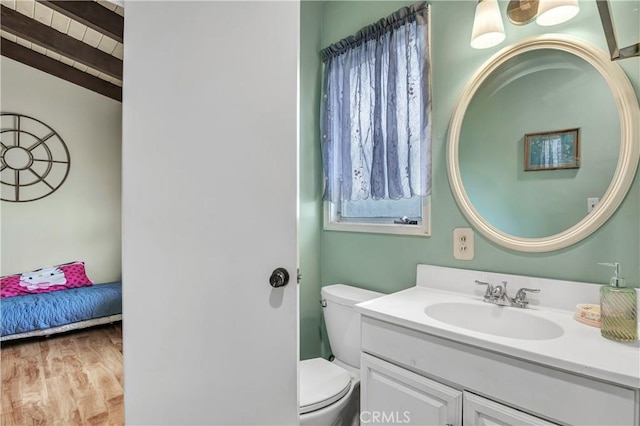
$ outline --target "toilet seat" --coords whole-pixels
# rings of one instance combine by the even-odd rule
[[[300,362],[300,414],[303,414],[318,410],[332,404],[342,398],[349,391],[351,383],[351,374],[344,369],[322,358],[315,358],[308,360],[304,360]]]

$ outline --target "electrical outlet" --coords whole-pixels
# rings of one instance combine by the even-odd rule
[[[599,198],[588,198],[587,202],[588,206],[587,209],[587,213],[591,212],[596,206],[598,204],[599,200]]]
[[[453,254],[455,259],[462,260],[472,260],[474,257],[474,233],[472,229],[468,228],[455,228],[453,232]]]

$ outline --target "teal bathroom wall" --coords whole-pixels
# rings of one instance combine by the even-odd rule
[[[338,282],[350,283],[380,291],[392,292],[414,285],[416,264],[422,263],[589,282],[608,282],[609,271],[597,265],[597,262],[617,260],[623,263],[629,282],[637,285],[639,276],[640,240],[640,207],[637,177],[626,199],[616,214],[595,234],[572,247],[551,253],[529,254],[511,251],[497,246],[477,233],[475,241],[475,259],[471,261],[455,261],[452,254],[452,232],[454,228],[469,225],[456,205],[449,188],[445,162],[448,125],[457,97],[475,70],[499,49],[528,36],[550,31],[533,23],[519,28],[504,20],[508,39],[500,46],[485,50],[475,50],[468,46],[476,2],[452,1],[434,1],[432,5],[431,20],[433,100],[433,155],[432,236],[427,238],[363,234],[329,231],[323,232],[322,267],[323,284]],[[322,29],[322,46],[327,45],[355,32],[361,27],[391,13],[408,2],[327,2]],[[583,1],[579,15],[572,20],[550,30],[573,35],[605,49],[606,45],[595,2]],[[640,57],[619,61],[633,82],[637,93],[640,80]],[[637,35],[640,22],[637,11],[628,19],[635,19]],[[506,2],[500,2],[504,13]]]
[[[305,1],[301,3],[300,16],[301,35],[300,42],[300,142],[299,150],[300,166],[299,189],[299,264],[302,275],[299,290],[300,341],[300,359],[317,357],[321,351],[321,310],[319,302],[320,297],[321,277],[320,259],[322,230],[322,205],[320,201],[322,188],[321,158],[318,125],[320,81],[321,71],[318,53],[321,47],[320,42],[323,2],[317,1]]]
[[[549,32],[570,34],[606,50],[606,44],[595,1],[580,1],[581,13],[572,20],[556,27],[544,28],[533,23],[519,28],[510,24],[504,15],[508,1],[500,1],[507,38],[500,46],[484,50],[471,49],[469,42],[476,1],[431,1],[431,26],[433,99],[432,126],[432,236],[416,237],[329,231],[322,231],[320,256],[321,284],[343,283],[388,293],[414,286],[417,263],[587,282],[608,283],[610,271],[596,264],[605,261],[621,261],[629,283],[637,287],[640,276],[640,187],[637,175],[627,196],[617,212],[594,234],[574,246],[550,253],[528,254],[502,248],[476,233],[475,238],[475,258],[471,261],[458,261],[453,258],[452,233],[454,228],[470,226],[456,204],[449,186],[446,167],[446,149],[449,121],[461,91],[476,70],[499,50],[526,37]],[[322,7],[320,35],[320,46],[324,47],[354,33],[359,29],[413,2],[402,1],[326,1]],[[615,8],[621,7],[631,13],[614,14],[620,41],[640,40],[640,16],[638,0],[632,2],[616,1]],[[618,62],[633,83],[636,95],[640,95],[640,57]],[[321,164],[318,156],[318,163],[301,163],[301,177],[311,174],[321,179]],[[318,144],[315,136],[302,130],[301,145]],[[315,77],[315,71],[302,62],[301,79]],[[306,113],[305,108],[317,108],[318,96],[309,102],[301,100],[301,112]],[[311,37],[305,32],[315,30],[312,24],[303,20],[303,39]],[[301,286],[301,293],[316,292],[316,288]],[[316,123],[306,128],[318,133]],[[318,335],[309,324],[309,334]],[[312,7],[303,2],[303,9]],[[303,335],[302,342],[311,341]],[[321,204],[319,195],[314,203]],[[302,52],[304,59],[309,52]]]

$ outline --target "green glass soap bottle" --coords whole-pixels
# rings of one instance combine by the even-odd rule
[[[601,335],[608,339],[627,342],[638,340],[637,297],[637,293],[635,289],[625,287],[625,280],[620,275],[620,264],[616,262],[612,263],[600,263],[600,265],[615,267],[615,275],[611,278],[609,286],[602,286],[600,290],[601,320]]]

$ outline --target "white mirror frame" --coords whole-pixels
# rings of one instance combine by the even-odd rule
[[[548,34],[525,39],[498,52],[480,67],[463,90],[454,111],[450,124],[447,151],[447,163],[450,186],[455,199],[462,212],[476,230],[498,245],[521,252],[547,252],[561,249],[573,245],[593,233],[609,219],[623,201],[634,179],[640,156],[640,111],[634,90],[628,78],[619,65],[611,61],[608,54],[591,44],[573,37],[560,34]],[[615,172],[610,184],[597,206],[578,223],[564,231],[547,237],[535,238],[522,238],[505,233],[493,226],[475,209],[466,192],[462,181],[459,164],[459,139],[465,113],[474,95],[485,80],[504,63],[520,54],[540,49],[554,49],[564,51],[580,57],[594,67],[606,81],[616,103],[620,120],[621,135],[619,156]]]

